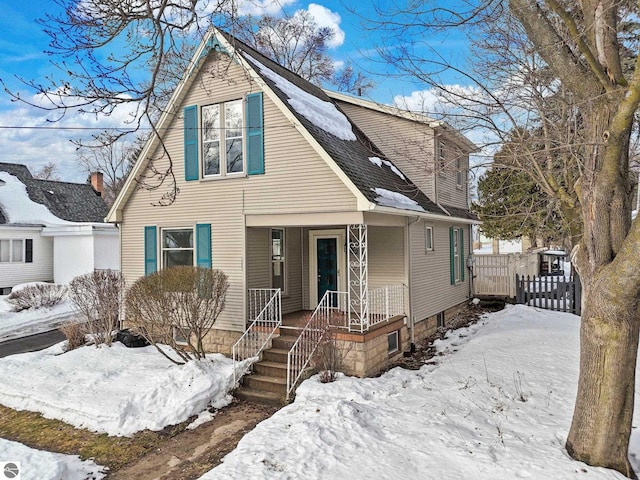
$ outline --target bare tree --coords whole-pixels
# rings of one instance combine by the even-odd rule
[[[544,191],[557,198],[565,214],[578,215],[582,226],[573,258],[584,284],[579,385],[573,420],[566,447],[572,457],[593,465],[609,467],[636,478],[627,457],[634,402],[635,372],[640,324],[640,254],[640,222],[631,220],[630,138],[640,99],[640,57],[636,41],[629,40],[628,31],[637,37],[638,4],[608,0],[563,1],[551,0],[509,0],[505,2],[462,3],[457,7],[440,7],[434,2],[407,2],[382,13],[375,26],[388,44],[381,46],[380,53],[402,71],[439,90],[445,100],[455,102],[458,125],[484,125],[499,140],[512,129],[534,126],[546,130],[542,147],[524,155],[525,166]],[[477,67],[457,68],[435,51],[427,58],[422,40],[453,27],[480,46],[499,39],[499,43],[474,55]],[[567,176],[567,183],[553,184],[554,176],[541,169],[540,156],[564,163],[575,162],[575,177]],[[473,94],[464,89],[444,87],[438,74],[446,70],[474,83]],[[550,109],[552,99],[569,99]],[[518,54],[511,48],[518,45],[527,47]],[[548,78],[545,85],[541,81],[545,72]]]
[[[35,172],[33,173],[33,177],[37,179],[44,180],[48,180],[59,181],[60,179],[58,172],[57,165],[53,162],[48,162],[43,166]]]
[[[327,51],[327,43],[333,38],[334,32],[328,27],[319,27],[309,12],[300,10],[291,15],[280,17],[267,16],[257,17],[248,16],[241,21],[242,28],[238,31],[241,39],[276,62],[311,82],[318,84],[332,79],[334,72],[333,62]]]
[[[124,183],[142,147],[142,141],[127,142],[125,137],[116,139],[119,135],[113,132],[105,131],[95,137],[96,143],[89,145],[79,145],[77,152],[77,160],[88,175],[97,171],[104,175],[104,188],[103,197],[108,206],[112,205]]]
[[[229,284],[226,275],[221,271],[199,267],[177,266],[157,272],[137,280],[128,291],[126,300],[127,318],[137,332],[153,345],[157,350],[171,361],[179,364],[195,359],[201,359],[205,357],[204,339],[211,330],[225,306],[226,294]],[[175,359],[162,348],[162,344],[170,346],[180,359]]]

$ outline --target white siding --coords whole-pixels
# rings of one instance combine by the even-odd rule
[[[433,226],[434,250],[430,252],[425,251],[425,221],[419,221],[410,226],[411,255],[410,260],[410,293],[412,300],[412,314],[416,322],[420,321],[465,301],[469,298],[470,273],[465,265],[465,281],[455,285],[450,285],[450,258],[449,229],[452,225],[457,228],[463,228],[465,233],[464,247],[465,251],[465,262],[469,254],[469,225],[453,225],[443,222],[427,222]]]
[[[296,213],[350,211],[356,210],[356,198],[332,171],[265,93],[264,106],[265,175],[184,182],[182,111],[171,123],[164,138],[166,148],[171,153],[173,170],[180,191],[174,203],[168,206],[155,206],[166,191],[164,187],[156,191],[138,189],[133,193],[123,211],[122,236],[122,270],[130,283],[144,274],[144,226],[171,227],[191,227],[198,223],[210,223],[212,228],[212,267],[221,269],[228,275],[230,284],[226,307],[218,323],[219,328],[242,331],[245,323],[243,304],[245,296],[245,229],[243,217],[244,213]],[[200,78],[194,82],[182,105],[202,105],[241,98],[259,88],[250,83],[241,68],[234,63],[223,76],[212,75],[220,70],[211,59],[202,68]],[[170,164],[160,148],[154,155],[154,166],[161,171]],[[257,277],[251,277],[249,282],[258,282]]]
[[[94,269],[101,269],[120,270],[120,247],[119,232],[116,231],[108,233],[104,232],[95,232],[93,237],[94,239]]]
[[[9,288],[22,283],[37,281],[53,281],[53,239],[49,237],[41,237],[39,229],[24,229],[5,227],[0,228],[0,239],[33,239],[33,263],[0,263],[0,288]]]
[[[94,271],[94,246],[93,237],[90,233],[86,235],[77,235],[57,236],[53,237],[54,247],[54,281],[57,283],[68,283],[77,276]]]

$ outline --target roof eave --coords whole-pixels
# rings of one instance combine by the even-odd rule
[[[395,215],[399,215],[411,217],[419,217],[424,219],[428,219],[436,221],[444,221],[452,223],[457,223],[478,225],[482,223],[480,220],[476,220],[444,215],[423,211],[402,209],[372,204],[375,206],[370,211],[387,214]]]

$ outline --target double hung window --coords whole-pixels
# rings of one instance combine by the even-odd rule
[[[193,229],[168,229],[162,230],[162,268],[168,268],[180,265],[194,265],[194,238]]]
[[[33,239],[0,239],[0,263],[31,263],[33,256]]]
[[[243,100],[236,100],[202,107],[203,156],[203,171],[205,176],[221,176],[244,173],[243,129]]]

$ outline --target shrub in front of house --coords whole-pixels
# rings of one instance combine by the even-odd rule
[[[195,359],[203,359],[205,355],[203,340],[213,327],[225,306],[226,296],[229,285],[226,274],[222,271],[199,267],[185,266],[177,266],[168,269],[164,269],[139,279],[133,284],[127,293],[126,302],[127,322],[132,325],[132,330],[141,335],[171,361],[175,363],[183,363]],[[160,345],[169,345],[179,359],[167,353]]]
[[[115,331],[119,328],[125,292],[125,281],[123,276],[120,272],[111,270],[97,270],[74,278],[69,285],[69,295],[77,310],[82,316],[87,326],[88,331],[96,345],[103,344],[110,345]]]
[[[67,287],[63,285],[44,283],[35,283],[31,284],[27,284],[16,289],[9,294],[7,301],[12,305],[13,311],[18,312],[29,309],[35,309],[54,306],[61,302],[67,295]]]

